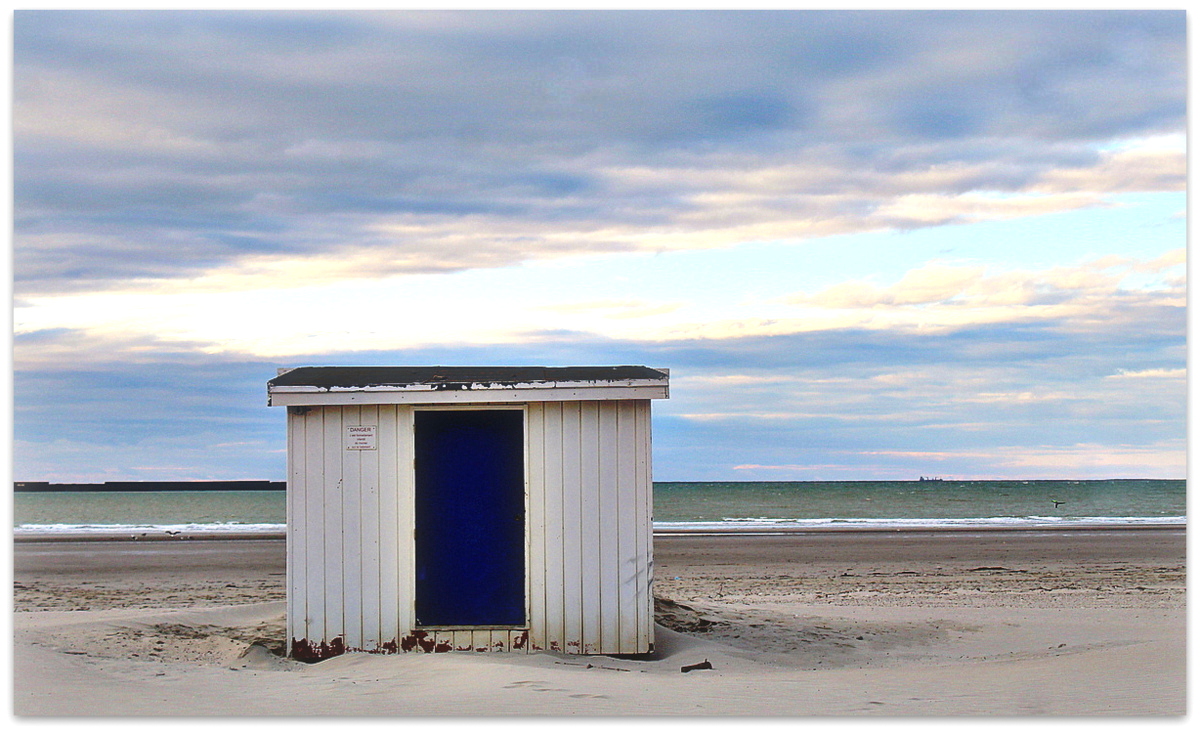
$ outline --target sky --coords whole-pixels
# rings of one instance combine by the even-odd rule
[[[309,365],[645,365],[671,369],[671,399],[653,403],[655,480],[757,480],[1184,478],[1186,471],[1186,20],[1184,11],[792,11],[744,12],[164,12],[16,11],[13,17],[13,479],[55,481],[284,479],[285,415],[266,405],[265,383],[282,367]]]

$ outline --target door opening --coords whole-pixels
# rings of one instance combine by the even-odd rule
[[[522,410],[432,410],[415,412],[415,495],[416,621],[419,626],[521,626],[525,624],[525,574],[524,415]]]

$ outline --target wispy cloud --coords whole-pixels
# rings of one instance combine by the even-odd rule
[[[841,323],[852,313],[855,322],[868,327],[897,327],[936,328],[961,327],[976,323],[1024,322],[1057,320],[1076,328],[1094,328],[1099,320],[1151,319],[1159,310],[1181,308],[1186,305],[1182,266],[1185,258],[1181,249],[1147,262],[1118,257],[1106,257],[1074,266],[1061,266],[1040,271],[1018,270],[991,272],[984,266],[933,262],[912,270],[891,286],[880,286],[865,280],[843,282],[814,294],[800,294],[789,297],[786,302],[812,310],[819,318],[826,311],[836,312]],[[1178,278],[1167,278],[1139,286],[1125,286],[1126,277],[1134,273],[1161,274],[1174,267]]]
[[[1136,371],[1120,370],[1115,374],[1107,375],[1107,379],[1186,379],[1187,368],[1165,369],[1148,369]]]

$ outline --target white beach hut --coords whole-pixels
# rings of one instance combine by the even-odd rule
[[[607,367],[305,367],[283,371],[268,383],[268,405],[287,406],[287,567],[289,652],[298,659],[320,659],[346,652],[545,650],[587,654],[644,653],[653,650],[650,399],[668,398],[668,371],[638,366]]]

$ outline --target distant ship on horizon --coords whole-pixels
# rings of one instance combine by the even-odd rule
[[[942,482],[944,479],[940,477],[932,477],[920,476],[918,480],[921,482]]]

